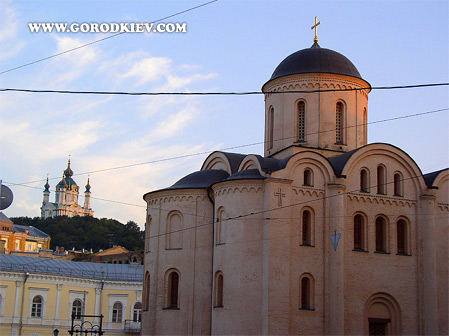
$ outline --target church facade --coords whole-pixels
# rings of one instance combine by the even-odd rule
[[[265,95],[265,156],[220,152],[210,154],[199,171],[189,174],[170,187],[144,194],[147,209],[142,327],[142,335],[171,334],[203,334],[226,335],[236,334],[307,335],[340,334],[434,335],[448,333],[448,259],[449,169],[423,174],[412,158],[399,148],[387,143],[367,143],[368,97],[371,88],[348,58],[332,50],[321,48],[316,40],[312,47],[293,53],[281,62],[263,88]]]
[[[73,174],[71,167],[70,159],[69,159],[67,168],[64,170],[62,180],[56,185],[55,202],[50,202],[50,187],[48,179],[44,186],[43,201],[41,208],[41,218],[46,218],[60,216],[66,216],[70,217],[77,216],[93,216],[93,211],[90,204],[91,188],[88,178],[84,195],[84,206],[78,205],[79,187],[72,178]]]

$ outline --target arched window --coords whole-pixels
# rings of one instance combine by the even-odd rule
[[[112,322],[115,323],[120,323],[122,322],[122,318],[123,306],[121,302],[115,302],[113,306],[112,315]]]
[[[299,296],[300,300],[299,301],[299,309],[306,310],[310,310],[314,309],[314,280],[311,274],[306,273],[301,275],[299,283]]]
[[[166,249],[182,249],[182,237],[183,231],[182,233],[183,226],[181,214],[177,212],[169,213],[167,220],[167,231],[168,233],[166,237]]]
[[[386,244],[387,240],[387,235],[386,220],[382,217],[377,217],[375,223],[375,230],[376,248],[376,252],[387,252],[387,248]]]
[[[363,168],[360,172],[360,191],[363,192],[369,192],[369,172],[367,169]]]
[[[298,104],[298,114],[297,112],[298,118],[298,141],[305,141],[306,139],[306,119],[305,102],[303,101],[299,101]]]
[[[268,150],[273,148],[274,127],[274,109],[272,106],[269,108],[268,117],[268,121],[267,148]]]
[[[152,217],[149,215],[147,219],[147,221],[145,229],[145,252],[150,252],[150,239],[151,225]]]
[[[32,302],[31,317],[42,317],[42,309],[43,301],[41,296],[35,296]]]
[[[377,168],[377,193],[380,194],[386,194],[386,170],[384,166],[380,165]]]
[[[225,243],[226,239],[226,222],[223,222],[224,216],[225,216],[225,212],[224,208],[220,207],[217,212],[216,223],[216,234],[215,232],[216,240],[216,245],[223,244]]]
[[[223,274],[219,271],[218,271],[215,276],[215,284],[214,307],[223,307]]]
[[[408,252],[408,230],[407,223],[405,220],[401,219],[397,221],[397,253],[400,254],[407,254]]]
[[[81,318],[82,313],[83,315],[82,308],[82,301],[79,299],[75,299],[72,304],[72,315],[75,315],[75,319],[78,320],[82,319]]]
[[[142,308],[142,304],[140,302],[136,302],[134,305],[133,310],[133,322],[141,322]]]
[[[307,168],[307,169],[304,170],[304,185],[307,186],[313,186],[313,172],[312,170]]]
[[[358,214],[354,217],[354,250],[356,250],[363,251],[365,247],[364,240],[364,230],[365,232],[364,223],[364,219],[362,215]]]
[[[149,310],[150,286],[150,273],[147,271],[145,275],[144,282],[144,292],[143,298],[144,308],[143,306],[144,311],[148,311]]]
[[[180,308],[179,307],[179,275],[176,271],[172,271],[169,275],[168,277],[167,304],[167,308],[174,309]]]
[[[313,245],[313,240],[312,242],[313,234],[313,216],[310,210],[303,210],[301,217],[302,222],[301,227],[302,232],[301,233],[301,243],[302,245],[311,246]]]
[[[368,109],[364,108],[363,113],[363,137],[364,143],[362,144],[367,144],[368,128],[367,126],[368,124],[367,110]]]
[[[339,144],[343,144],[344,142],[344,106],[342,102],[337,102],[336,105],[336,143]]]
[[[403,179],[401,174],[399,173],[395,173],[394,176],[394,196],[403,196]]]

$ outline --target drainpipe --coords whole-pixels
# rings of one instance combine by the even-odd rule
[[[28,278],[30,274],[29,272],[26,272],[24,276],[24,279],[22,292],[21,305],[20,317],[19,324],[19,336],[23,335],[22,334],[22,330],[23,322],[22,320],[23,316],[24,296],[25,290],[25,285]]]
[[[214,285],[214,259],[215,237],[215,204],[214,200],[213,200],[210,195],[211,189],[210,186],[207,190],[208,197],[213,206],[212,227],[212,246],[211,267],[211,299],[210,320],[210,335],[212,335],[213,309],[213,301],[214,297],[213,293]]]

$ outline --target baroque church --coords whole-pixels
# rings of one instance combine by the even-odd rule
[[[448,334],[448,259],[449,169],[423,174],[413,159],[400,148],[388,143],[367,143],[368,97],[371,87],[350,60],[338,52],[320,47],[316,38],[311,47],[295,52],[282,61],[262,88],[265,95],[265,141],[264,156],[216,151],[210,154],[199,170],[182,178],[172,186],[143,195],[147,207],[144,287],[143,296],[142,335],[176,334],[193,335],[205,334],[304,335],[344,334],[385,335]]]
[[[63,176],[60,182],[56,185],[55,202],[50,202],[50,187],[48,177],[45,185],[44,186],[42,207],[41,208],[41,218],[46,218],[60,216],[66,216],[70,217],[77,216],[93,216],[93,211],[90,204],[91,188],[89,181],[89,177],[85,187],[84,198],[84,206],[78,205],[79,187],[72,178],[74,173],[71,167],[70,159],[69,158],[67,167],[63,172]]]

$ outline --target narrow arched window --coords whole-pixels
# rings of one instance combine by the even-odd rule
[[[305,141],[306,139],[306,119],[305,102],[301,100],[298,104],[298,141]]]
[[[304,172],[304,185],[307,186],[313,186],[313,174],[312,170],[308,169],[305,169]]]
[[[142,308],[142,304],[140,302],[136,302],[134,305],[133,310],[133,322],[141,322]]]
[[[267,149],[271,149],[273,148],[274,130],[274,108],[272,107],[270,107],[268,114],[268,124],[267,145]]]
[[[406,254],[407,252],[407,223],[402,219],[397,222],[397,253],[402,254]]]
[[[363,192],[369,192],[369,173],[367,169],[362,169],[360,172],[360,191]]]
[[[312,220],[312,216],[309,210],[304,210],[302,214],[302,245],[308,245],[308,246],[312,245]]]
[[[368,123],[367,110],[368,109],[364,108],[363,113],[363,134],[364,144],[367,144],[368,132],[368,126],[367,128]]]
[[[223,275],[221,272],[217,272],[215,278],[215,288],[214,307],[223,307]]]
[[[403,196],[403,179],[400,173],[395,173],[394,176],[394,196]]]
[[[144,307],[144,311],[148,311],[149,309],[150,288],[150,273],[147,271],[145,275],[144,282],[144,294],[143,299]]]
[[[359,214],[354,217],[354,250],[363,250],[364,246],[363,242],[364,234],[364,226],[363,217]]]
[[[150,252],[150,239],[151,225],[152,217],[149,215],[147,219],[147,221],[145,229],[145,252]]]
[[[82,301],[78,299],[75,299],[72,304],[72,315],[74,315],[76,320],[80,320],[81,319],[82,311]]]
[[[179,276],[177,272],[174,271],[170,273],[168,280],[168,308],[178,308],[178,300],[179,280]]]
[[[375,223],[375,230],[376,248],[376,252],[386,252],[386,226],[385,219],[381,217],[377,217]]]
[[[31,317],[42,317],[42,305],[43,305],[41,296],[35,296],[32,302]]]
[[[381,165],[380,164],[377,168],[377,193],[380,194],[386,194],[386,174],[385,167]]]
[[[344,142],[344,106],[342,102],[337,102],[336,105],[336,143],[339,144],[343,144]]]
[[[223,208],[219,208],[217,212],[216,225],[216,235],[215,233],[216,239],[216,245],[223,244],[225,243],[226,239],[226,222],[223,221],[224,217],[225,211]]]
[[[301,275],[299,283],[299,309],[309,310],[314,309],[314,280],[311,274],[306,273],[302,275]]]
[[[121,302],[115,302],[113,306],[112,315],[112,322],[115,323],[120,323],[122,322],[123,306]]]

